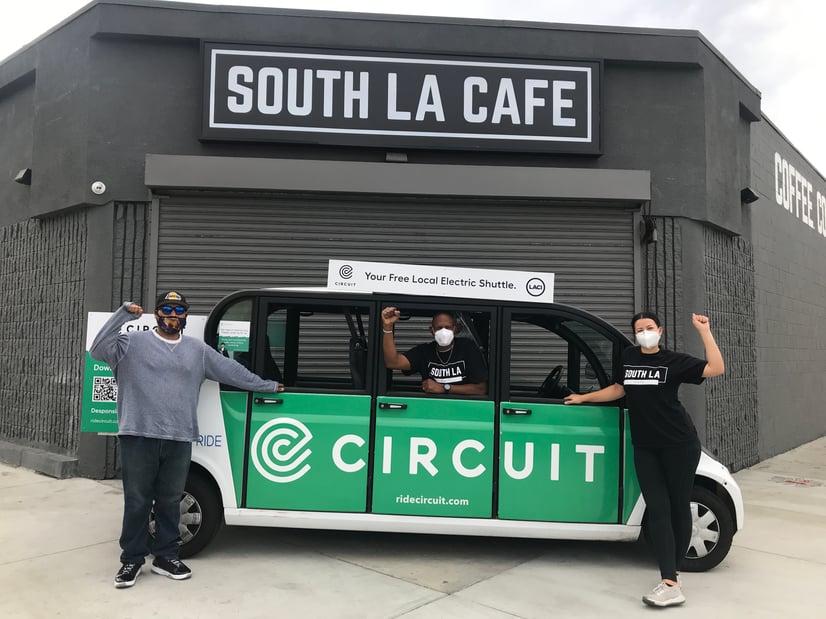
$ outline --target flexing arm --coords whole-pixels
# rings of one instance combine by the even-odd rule
[[[703,342],[707,364],[702,374],[703,378],[713,377],[721,375],[725,372],[725,367],[723,358],[718,346],[710,330],[710,326],[708,317],[703,315],[692,314],[692,323],[697,330]]]
[[[126,353],[128,346],[128,336],[120,334],[121,326],[125,323],[139,318],[143,313],[142,307],[132,302],[124,302],[120,308],[113,313],[97,334],[89,350],[90,356],[94,359],[108,363],[113,370]]]
[[[624,387],[616,382],[600,390],[584,394],[572,394],[565,397],[564,404],[579,404],[590,403],[609,402],[618,400],[624,397],[625,393]]]
[[[395,323],[399,320],[400,312],[394,307],[385,307],[381,313],[383,334],[382,335],[383,351],[386,368],[407,371],[411,369],[410,363],[405,355],[398,353],[395,343],[393,330]]]

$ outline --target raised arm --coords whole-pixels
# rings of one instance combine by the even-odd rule
[[[705,378],[713,377],[721,375],[725,372],[725,364],[720,350],[711,332],[708,316],[692,314],[692,323],[697,330],[700,336],[704,346],[706,359],[707,363],[702,375]]]
[[[397,352],[394,337],[394,325],[399,320],[400,312],[394,307],[386,307],[381,311],[382,325],[382,340],[384,359],[387,368],[405,371],[412,369],[410,363],[406,356]]]
[[[142,307],[132,302],[124,302],[120,308],[116,310],[99,331],[91,345],[89,352],[91,358],[108,363],[113,370],[126,353],[128,346],[128,336],[120,334],[121,326],[127,322],[137,319],[144,313]]]

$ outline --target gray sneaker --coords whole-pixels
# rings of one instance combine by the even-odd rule
[[[661,581],[650,593],[643,596],[641,601],[650,606],[665,607],[684,603],[686,600],[679,585],[669,586]]]

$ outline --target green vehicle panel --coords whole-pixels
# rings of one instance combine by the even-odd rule
[[[276,394],[257,394],[253,397],[247,470],[246,506],[252,508],[319,511],[365,512],[367,507],[368,448],[371,398],[366,395],[280,393]]]
[[[618,408],[609,406],[571,406],[532,402],[502,402],[500,406],[500,447],[498,517],[506,519],[566,522],[615,523],[618,518],[618,489],[620,473],[620,452]]]
[[[494,404],[488,401],[381,396],[377,398],[375,455],[373,486],[373,513],[466,517],[492,517],[494,431]]]

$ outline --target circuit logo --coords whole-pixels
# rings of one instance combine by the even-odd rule
[[[290,483],[303,477],[312,467],[305,462],[312,452],[309,448],[304,449],[313,437],[309,429],[300,421],[290,418],[276,418],[267,422],[256,432],[251,445],[251,453],[254,466],[262,476],[276,483]]]
[[[345,264],[340,267],[339,271],[339,275],[344,279],[348,279],[352,278],[353,274],[353,269],[351,265],[347,265]]]

